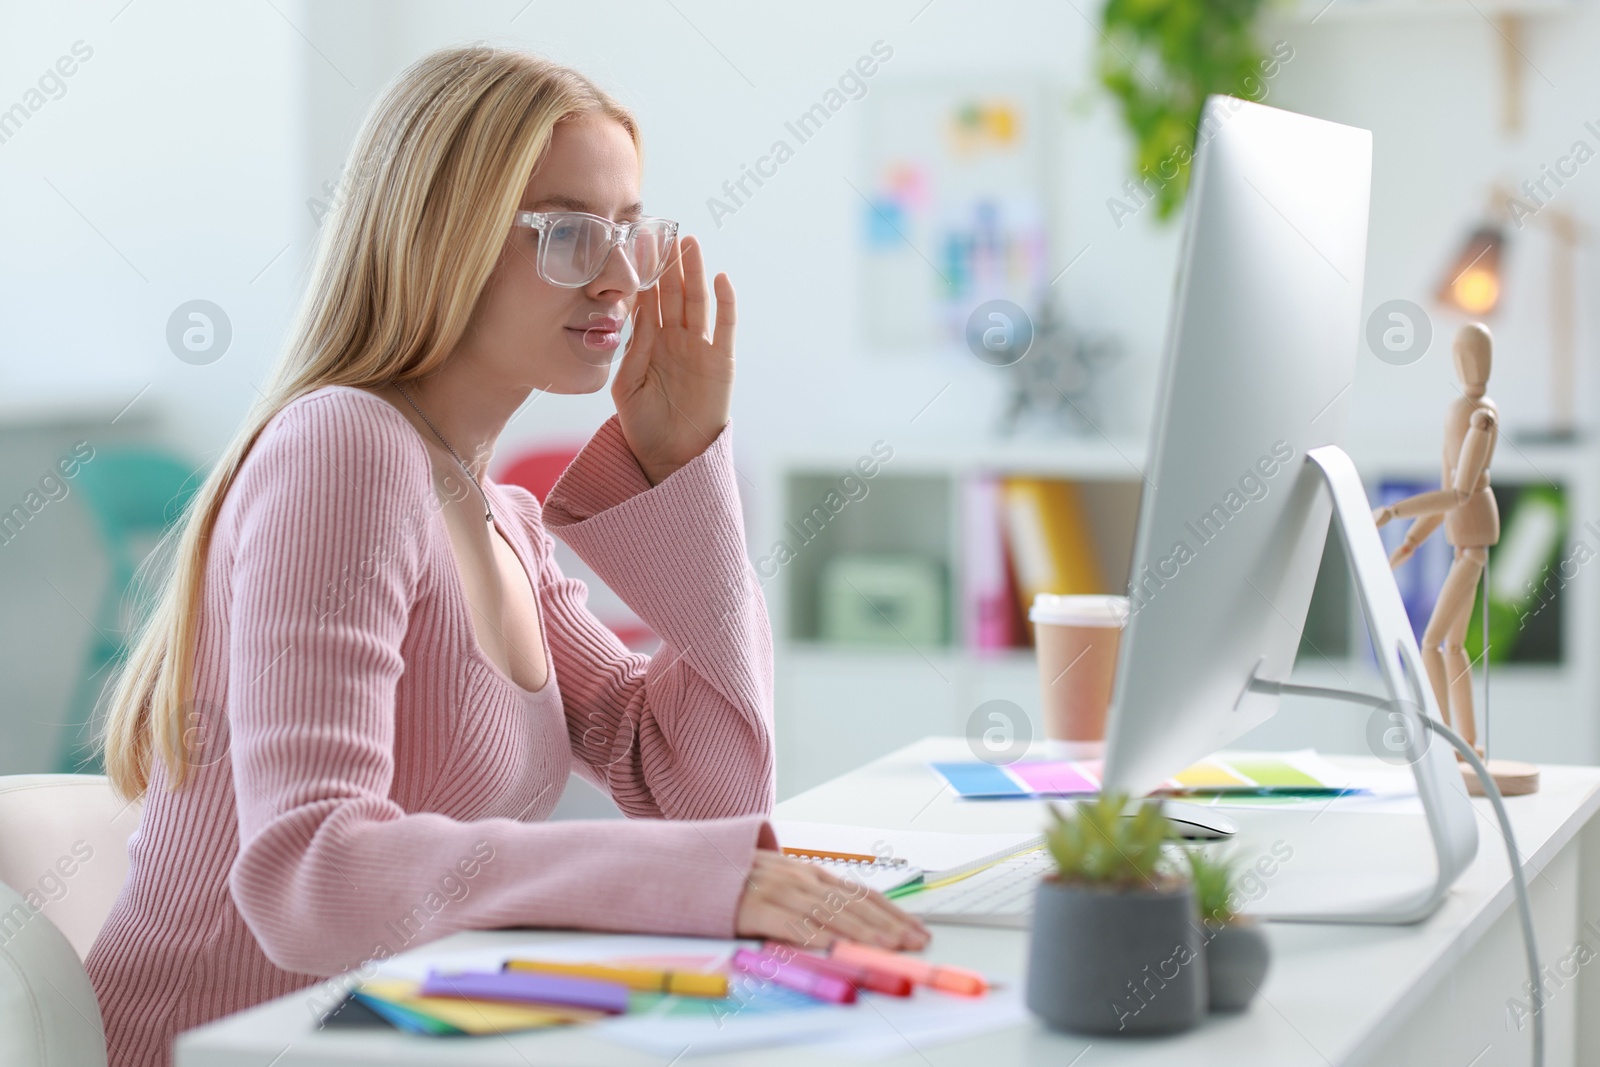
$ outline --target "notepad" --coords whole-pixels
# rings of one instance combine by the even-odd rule
[[[918,882],[942,881],[967,874],[1043,844],[1042,833],[997,833],[977,834],[895,830],[850,825],[774,819],[773,825],[781,847],[791,852],[814,853],[802,857],[884,893]],[[874,862],[828,859],[827,854],[854,854],[874,858]]]

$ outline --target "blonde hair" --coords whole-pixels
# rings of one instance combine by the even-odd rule
[[[338,197],[322,228],[310,281],[286,346],[263,392],[157,552],[168,564],[107,705],[103,737],[105,770],[118,793],[130,800],[148,790],[155,757],[163,761],[171,789],[185,782],[191,755],[183,710],[190,698],[208,543],[224,497],[265,424],[296,397],[329,384],[370,388],[437,370],[463,336],[473,307],[495,266],[522,194],[559,121],[597,113],[621,123],[639,147],[638,127],[631,113],[580,73],[524,51],[480,46],[445,48],[423,57],[398,76],[370,111],[351,149]]]

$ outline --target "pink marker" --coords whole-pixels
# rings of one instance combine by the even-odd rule
[[[770,954],[738,948],[730,961],[735,968],[820,1000],[831,1003],[852,1003],[856,1001],[856,988],[848,980],[809,969],[790,962],[785,962]]]
[[[901,997],[911,996],[913,983],[903,975],[844,963],[819,956],[776,942],[766,942],[763,947],[764,952],[819,973],[830,974],[848,981],[860,991],[873,991]]]

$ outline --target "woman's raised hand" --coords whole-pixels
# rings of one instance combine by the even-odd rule
[[[722,430],[729,418],[734,370],[735,293],[725,272],[715,277],[716,314],[713,321],[701,247],[693,236],[684,236],[656,286],[638,295],[633,335],[611,388],[624,436],[650,483],[657,484],[701,453]]]
[[[823,948],[840,938],[895,950],[921,950],[932,937],[921,921],[902,911],[881,894],[858,883],[848,882],[817,866],[769,849],[758,849],[736,915],[735,936],[758,937]]]

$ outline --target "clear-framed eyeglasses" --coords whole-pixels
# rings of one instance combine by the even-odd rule
[[[514,225],[532,228],[539,236],[534,266],[542,279],[558,287],[577,288],[588,284],[601,274],[613,248],[619,247],[637,278],[640,290],[651,288],[667,267],[676,243],[678,223],[664,218],[646,217],[619,223],[585,212],[566,211],[546,212],[519,211],[514,218]]]

